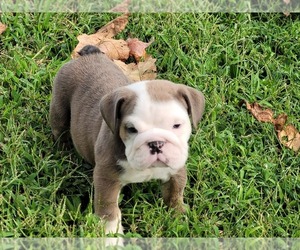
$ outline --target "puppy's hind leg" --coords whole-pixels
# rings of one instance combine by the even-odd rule
[[[71,142],[70,133],[69,131],[70,127],[70,111],[69,104],[64,100],[63,96],[58,93],[54,91],[50,106],[50,123],[53,136],[55,141],[59,140],[63,145],[69,147]]]

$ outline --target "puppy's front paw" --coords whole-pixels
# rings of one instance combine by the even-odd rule
[[[176,210],[180,213],[185,213],[189,210],[189,206],[188,205],[183,203],[184,204],[182,204],[177,207],[176,206]]]
[[[185,213],[189,210],[189,206],[187,204],[180,202],[176,202],[178,203],[174,203],[170,204],[170,207],[174,209],[177,212],[175,213],[179,213],[181,214]]]
[[[105,228],[105,233],[107,236],[107,238],[105,240],[105,245],[106,247],[113,246],[123,247],[124,246],[124,242],[123,238],[119,237],[110,237],[109,235],[113,234],[123,235],[123,227],[121,223],[121,219],[119,218],[116,219],[111,221],[106,221]]]
[[[115,220],[107,221],[106,220],[105,228],[105,232],[106,236],[108,234],[124,234],[123,231],[123,226],[122,226],[120,218],[116,218]]]
[[[109,238],[105,238],[105,247],[123,247],[124,245],[124,239],[122,238],[116,237],[118,238],[111,238],[107,237]]]

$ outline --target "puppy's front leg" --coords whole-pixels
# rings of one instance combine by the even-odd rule
[[[123,234],[123,228],[121,222],[121,212],[118,206],[118,199],[121,188],[121,183],[117,180],[111,179],[103,177],[100,168],[96,166],[94,170],[94,177],[93,175],[94,183],[94,203],[95,213],[101,218],[105,221],[105,234],[116,233]]]
[[[183,199],[183,195],[184,189],[186,185],[187,176],[185,167],[184,167],[180,169],[176,175],[172,176],[171,177],[167,182],[163,183],[162,190],[163,199],[166,205],[167,205],[172,208],[174,208],[178,211],[181,212],[185,212],[186,208],[185,210]]]

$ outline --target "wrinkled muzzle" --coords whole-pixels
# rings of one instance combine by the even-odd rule
[[[138,134],[134,141],[132,145],[126,147],[125,153],[129,164],[132,167],[139,170],[145,169],[151,167],[169,167],[175,170],[183,167],[187,159],[188,153],[188,144],[186,140],[181,140],[173,133],[169,131],[157,128],[155,128],[139,134]]]

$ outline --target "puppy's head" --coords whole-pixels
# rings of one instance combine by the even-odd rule
[[[188,142],[191,132],[191,127],[190,118],[194,127],[196,127],[202,116],[205,104],[204,97],[201,92],[187,86],[162,80],[155,80],[151,81],[145,81],[136,83],[120,88],[109,94],[103,97],[100,103],[100,107],[103,118],[113,133],[122,140],[125,146],[125,154],[129,165],[132,168],[141,170],[152,167],[169,167],[175,170],[183,167],[187,159],[188,153]]]

